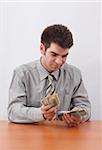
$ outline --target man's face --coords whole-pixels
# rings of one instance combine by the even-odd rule
[[[66,48],[63,48],[59,46],[59,45],[55,43],[51,43],[50,47],[45,51],[45,47],[41,42],[40,50],[42,54],[41,62],[43,66],[47,71],[52,72],[57,70],[64,64],[66,60],[68,55],[68,51],[70,51]]]

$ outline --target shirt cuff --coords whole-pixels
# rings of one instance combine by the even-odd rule
[[[29,113],[29,117],[31,118],[28,118],[35,122],[37,121],[41,121],[45,119],[44,118],[42,114],[41,108],[31,108]]]
[[[89,120],[90,116],[89,114],[91,113],[87,112],[89,111],[85,109],[85,108],[77,106],[77,108],[82,109],[86,112],[86,115],[80,115],[81,121],[81,122],[85,122],[85,121]]]

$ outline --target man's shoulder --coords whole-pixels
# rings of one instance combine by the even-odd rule
[[[71,72],[75,73],[76,72],[80,72],[80,69],[73,65],[66,63],[65,63],[63,67],[63,71],[64,70],[67,72]]]
[[[37,60],[27,63],[21,65],[15,68],[14,71],[19,72],[26,72],[31,71],[35,69],[36,69],[37,63],[38,65],[38,60]]]
[[[80,79],[81,75],[80,69],[75,66],[65,63],[63,67],[62,66],[63,70],[63,71],[65,75],[70,77],[72,79],[76,79],[74,80]]]

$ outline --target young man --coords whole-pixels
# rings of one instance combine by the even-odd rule
[[[86,121],[90,118],[90,103],[88,99],[87,93],[83,83],[82,77],[80,72],[77,68],[66,63],[66,60],[69,53],[69,50],[73,44],[73,39],[72,34],[67,27],[59,24],[55,25],[53,25],[46,28],[43,32],[41,36],[41,38],[40,51],[42,55],[40,59],[30,63],[22,65],[14,70],[14,74],[12,80],[9,91],[8,117],[11,122],[22,123],[28,123],[37,122],[45,119],[48,120],[56,119],[60,119],[64,121],[70,126],[76,126],[80,123]],[[55,93],[57,93],[58,99],[59,99],[59,103],[58,107],[50,105],[51,104],[45,105],[42,104],[42,99],[46,98],[46,91],[48,87],[48,78],[49,74],[53,76],[53,82]],[[68,113],[63,114],[61,118],[58,118],[58,112],[60,111],[77,110],[78,110],[83,108],[86,113],[86,115],[78,117],[78,116],[67,114]]]

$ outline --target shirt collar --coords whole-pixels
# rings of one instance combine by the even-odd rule
[[[46,78],[50,73],[43,67],[40,61],[40,59],[37,64],[37,68],[40,76],[40,80],[42,80]],[[51,73],[55,78],[57,81],[59,77],[59,70],[57,70]]]

